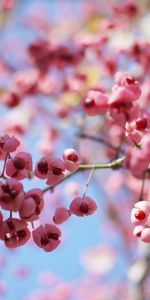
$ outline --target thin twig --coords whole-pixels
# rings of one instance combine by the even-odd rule
[[[4,177],[5,169],[7,160],[9,156],[9,153],[6,153],[5,159],[2,172],[0,176],[0,178]]]
[[[83,133],[79,134],[78,133],[79,138],[87,139],[100,143],[102,143],[112,149],[116,151],[118,151],[118,147],[113,146],[113,145],[104,139],[100,137],[97,137],[93,136]],[[125,153],[123,149],[122,150],[120,147],[119,152],[123,154]]]
[[[95,170],[95,168],[93,168],[89,175],[86,185],[84,191],[82,199],[86,198],[85,197],[90,183]]]

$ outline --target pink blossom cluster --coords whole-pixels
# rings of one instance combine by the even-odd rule
[[[149,300],[149,277],[148,273],[150,257],[147,246],[140,242],[150,243],[150,206],[149,202],[150,156],[150,65],[149,18],[149,5],[147,0],[119,0],[99,1],[95,0],[65,1],[29,1],[1,0],[0,7],[1,52],[0,65],[0,88],[1,118],[0,149],[0,240],[8,249],[20,247],[31,242],[46,253],[56,249],[64,239],[62,235],[63,223],[73,221],[82,221],[83,217],[90,216],[97,210],[97,206],[86,190],[94,176],[94,183],[91,190],[103,197],[101,205],[104,206],[104,218],[97,214],[100,224],[96,226],[105,242],[111,244],[119,241],[122,245],[117,250],[100,245],[85,251],[81,255],[81,263],[87,272],[80,280],[67,284],[49,274],[42,274],[39,289],[28,296],[22,295],[27,299],[45,299],[65,300],[73,298],[90,300],[103,299],[136,299],[138,296]],[[128,268],[118,268],[119,281],[113,280],[113,284],[104,285],[103,278],[114,272],[115,265],[121,257]],[[29,269],[19,268],[13,274],[17,279],[26,278]],[[0,256],[0,267],[6,269],[10,254],[14,256],[14,251],[6,251],[8,257],[4,262]],[[7,286],[4,281],[0,279],[0,296],[5,295]],[[62,143],[69,143],[70,149],[66,149],[61,157],[56,156],[62,147]],[[139,249],[139,259],[133,261],[131,255],[135,255],[135,246],[140,239]],[[90,169],[83,195],[78,186],[83,183]],[[34,140],[32,153],[41,157],[35,161],[29,149]],[[54,18],[49,17],[54,8],[56,13]],[[78,182],[70,182],[70,178],[77,178]],[[110,169],[104,172],[104,178],[101,174],[105,168]],[[120,279],[126,277],[126,283]],[[41,289],[42,280],[45,286]],[[8,293],[12,292],[9,285]],[[131,223],[129,220],[131,210]],[[71,199],[68,204],[67,199]]]
[[[107,113],[110,119],[107,123],[109,124],[109,130],[112,131],[111,124],[121,128],[121,134],[124,138],[124,150],[125,158],[123,163],[123,167],[130,171],[132,175],[140,179],[148,174],[150,159],[150,113],[140,105],[141,88],[137,80],[132,76],[125,72],[117,72],[114,77],[115,83],[112,88],[112,92],[109,96],[105,91],[98,88],[90,90],[82,100],[81,105],[86,114],[90,116],[95,116]],[[150,242],[150,232],[149,219],[150,207],[148,201],[141,201],[136,203],[134,208],[132,209],[131,218],[132,221],[136,226],[134,230],[134,235],[140,237],[145,242]],[[115,126],[115,134],[117,132]],[[114,136],[115,140],[116,136]]]
[[[38,220],[41,213],[44,207],[44,192],[39,188],[34,188],[25,193],[23,184],[19,181],[28,178],[31,172],[37,177],[41,179],[47,179],[46,183],[51,185],[52,187],[55,185],[65,177],[65,171],[69,172],[74,172],[80,167],[78,153],[73,149],[66,149],[63,154],[63,160],[56,157],[54,158],[44,157],[38,161],[33,172],[32,159],[31,154],[24,152],[19,152],[13,156],[12,155],[17,149],[21,143],[13,136],[5,135],[0,137],[0,146],[1,148],[0,159],[4,161],[3,169],[1,174],[0,189],[0,208],[10,212],[10,216],[5,221],[1,210],[0,213],[0,238],[8,248],[15,248],[23,245],[31,238],[31,231],[28,226],[28,223],[32,223],[33,227],[34,227],[33,221]],[[55,224],[61,224],[69,219],[72,214],[82,217],[93,214],[97,208],[96,203],[89,197],[87,196],[83,198],[77,196],[71,203],[69,209],[62,207],[57,208],[54,214],[53,219],[54,224],[47,224],[38,226],[37,228],[32,230],[32,237],[35,244],[47,252],[52,251],[60,244],[61,233],[60,229],[55,226]],[[18,216],[13,217],[14,212]]]
[[[54,92],[56,83],[52,76],[51,78],[48,73],[50,69],[57,68],[59,71],[71,66],[74,67],[80,63],[84,56],[84,50],[80,46],[74,45],[70,47],[63,45],[59,45],[51,44],[48,40],[40,39],[42,40],[37,40],[30,44],[27,51],[29,58],[33,64],[33,68],[29,70],[17,71],[13,77],[13,83],[11,87],[7,91],[4,98],[3,102],[7,107],[12,108],[18,106],[26,96],[38,94],[42,93],[46,95],[52,92]],[[69,90],[72,85],[76,82],[80,84],[86,80],[86,76],[79,73],[74,74],[73,78],[68,77],[67,82],[64,82],[63,90]],[[57,94],[58,92],[58,85],[57,87]]]
[[[23,115],[23,125],[18,117],[18,112],[12,126],[8,115],[9,122],[5,119],[4,132],[22,135],[26,133],[33,119],[45,119],[41,136],[38,146],[43,155],[33,168],[32,157],[30,153],[18,150],[20,143],[17,138],[6,134],[0,137],[0,160],[4,161],[0,184],[0,208],[10,212],[10,217],[4,221],[3,214],[0,212],[0,220],[2,231],[0,236],[8,247],[16,247],[24,244],[30,237],[30,230],[27,223],[37,221],[44,208],[44,192],[39,188],[35,188],[25,193],[23,184],[19,181],[34,177],[43,180],[52,188],[69,176],[80,169],[80,160],[88,164],[90,160],[90,146],[80,150],[80,157],[74,149],[66,149],[61,158],[56,157],[54,145],[60,130],[53,127],[53,120],[58,120],[61,126],[66,119],[69,125],[76,119],[82,139],[82,133],[98,129],[97,131],[106,148],[105,154],[109,161],[123,154],[122,169],[127,169],[129,175],[141,179],[149,174],[150,152],[150,114],[148,110],[150,99],[149,77],[150,63],[150,43],[144,38],[134,39],[128,47],[111,46],[115,35],[120,32],[125,33],[130,30],[134,38],[131,21],[135,21],[140,14],[140,5],[133,0],[129,0],[121,3],[113,3],[110,7],[110,12],[99,18],[105,9],[94,2],[83,6],[82,26],[85,30],[72,35],[72,24],[67,23],[61,28],[71,29],[70,34],[66,37],[62,35],[61,40],[59,29],[45,20],[42,14],[33,12],[31,19],[27,17],[25,24],[35,30],[40,38],[31,41],[26,46],[22,59],[24,69],[18,63],[13,70],[8,58],[0,62],[0,75],[4,76],[6,81],[9,82],[7,87],[3,86],[2,103],[13,112],[18,109],[20,113],[29,102],[29,107]],[[33,231],[33,239],[37,245],[46,251],[50,251],[57,247],[60,242],[61,232],[56,226],[68,220],[72,214],[79,216],[91,215],[96,209],[96,203],[88,196],[82,197],[77,195],[68,208],[62,206],[57,208],[53,216],[53,224],[41,225]],[[3,0],[0,7],[5,19],[7,15],[17,4],[15,0]],[[135,71],[133,75],[125,71],[117,71],[123,67],[120,58],[127,61],[131,61],[134,70],[135,64],[139,71]],[[99,124],[87,126],[86,119],[82,119],[82,110],[90,117],[103,115]],[[47,96],[48,106],[48,113],[38,100],[40,95]],[[114,81],[110,92],[108,83]],[[53,96],[57,97],[57,101],[53,101]],[[78,105],[81,98],[81,110]],[[144,226],[149,226],[146,219]],[[6,42],[4,49],[9,48]],[[111,14],[111,18],[103,17]],[[102,80],[99,84],[99,74]],[[76,28],[80,28],[80,23]],[[8,78],[12,78],[11,83]],[[34,109],[29,109],[33,105]],[[90,82],[90,73],[92,74]]]
[[[115,74],[115,83],[112,88],[112,93],[109,97],[103,89],[97,88],[92,89],[88,92],[86,97],[82,100],[81,105],[85,112],[89,115],[99,115],[109,111],[111,116],[115,121],[119,125],[123,127],[126,131],[130,124],[130,131],[136,130],[136,134],[140,133],[149,128],[150,119],[150,115],[142,110],[139,105],[135,104],[135,103],[139,98],[141,94],[141,90],[138,81],[134,77],[130,75],[125,72],[120,72],[120,71]]]
[[[83,57],[84,53],[82,48],[78,47],[66,47],[63,45],[54,45],[50,43],[46,40],[39,40],[35,42],[34,42],[29,46],[28,51],[34,63],[37,68],[41,73],[46,72],[53,65],[60,69],[65,67],[67,65],[75,65],[79,63]]]
[[[141,94],[141,89],[139,84],[137,80],[132,76],[125,72],[119,72],[114,75],[115,83],[113,86],[111,95],[107,95],[106,91],[103,91],[98,88],[90,90],[81,102],[81,105],[87,115],[92,116],[100,115],[105,113],[109,113],[110,120],[112,119],[115,125],[119,126],[125,138],[126,146],[125,152],[126,156],[124,163],[125,168],[126,168],[135,176],[141,178],[143,171],[148,168],[150,160],[150,151],[149,153],[150,145],[150,113],[141,107],[137,101]]]
[[[35,176],[41,179],[47,179],[47,184],[52,185],[56,184],[65,177],[65,172],[75,172],[79,167],[79,157],[77,153],[74,149],[66,149],[63,154],[63,160],[56,157],[52,158],[52,159],[46,156],[41,158],[37,163],[35,167]]]

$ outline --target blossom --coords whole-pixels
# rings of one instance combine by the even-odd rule
[[[96,203],[89,197],[87,195],[83,200],[81,197],[77,197],[71,202],[70,207],[70,211],[71,213],[81,217],[84,216],[88,216],[92,214],[96,211],[97,207]]]
[[[42,157],[37,163],[35,167],[35,171],[34,172],[37,177],[43,179],[47,179],[47,184],[53,185],[60,181],[60,180],[64,178],[65,165],[63,160],[60,159],[56,157],[52,158],[51,159],[47,157]]]
[[[131,212],[131,222],[135,224],[136,225],[142,225],[147,223],[145,222],[147,222],[150,211],[150,203],[147,201],[140,201],[136,203],[135,203],[134,207]]]
[[[106,112],[108,108],[108,96],[103,92],[99,89],[93,88],[93,89],[89,91],[85,97],[81,102],[81,105],[84,111],[90,116],[98,115],[102,114]]]
[[[4,241],[5,245],[9,248],[14,248],[22,246],[29,240],[30,236],[30,232],[25,221],[14,218],[10,218],[6,220],[5,220],[0,227],[0,239]]]
[[[138,178],[141,178],[143,174],[143,173],[148,167],[149,163],[149,159],[147,159],[146,155],[142,155],[146,153],[140,149],[135,148],[131,148],[126,152],[126,156],[125,159],[123,163],[124,167],[128,169],[132,174],[134,176]]]
[[[77,152],[73,149],[66,149],[63,154],[63,158],[65,167],[68,171],[72,172],[76,171],[79,167],[79,156]]]
[[[48,178],[46,183],[52,185],[54,185],[58,183],[58,182],[64,178],[65,165],[63,160],[60,159],[56,157],[51,160],[51,164],[50,169],[48,173]]]
[[[141,93],[140,85],[139,84],[137,80],[132,76],[125,72],[118,71],[115,75],[115,80],[116,84],[117,85],[113,86],[112,90],[114,91],[115,90],[119,88],[117,87],[124,87],[133,94],[134,101],[135,100],[136,100],[140,97]]]
[[[54,225],[50,224],[44,224],[46,225],[41,225],[34,230],[33,229],[32,236],[33,234],[33,239],[36,245],[44,250],[44,251],[49,252],[53,251],[56,247],[57,248],[60,243],[60,239],[61,233],[59,229]]]
[[[14,137],[15,136],[10,137],[9,135],[5,135],[0,137],[0,159],[5,159],[7,153],[11,153],[17,151],[15,150],[19,147],[20,143],[19,140]]]
[[[148,225],[142,225],[144,226],[140,225],[139,225],[135,226],[135,227],[133,231],[133,235],[137,237],[140,237],[143,242],[150,243],[150,226]]]
[[[134,95],[130,90],[123,86],[119,86],[120,87],[116,87],[118,88],[114,90],[110,98],[109,99],[108,103],[110,108],[113,109],[118,109],[118,111],[129,109],[131,108],[135,99]]]
[[[32,171],[32,157],[30,153],[23,152],[19,152],[14,158],[10,158],[7,162],[6,167],[6,174],[11,177],[15,178],[19,180],[21,180],[28,177],[28,173]]]
[[[21,207],[19,211],[20,218],[25,220],[26,221],[32,221],[38,219],[39,216],[44,206],[43,194],[41,190],[37,188],[31,190],[25,194],[24,200]]]
[[[5,105],[9,107],[10,108],[12,108],[18,105],[19,105],[19,104],[21,100],[21,98],[19,94],[15,91],[11,91],[7,93],[4,97],[4,101]]]
[[[41,179],[46,179],[48,177],[48,173],[51,167],[51,159],[49,159],[49,158],[45,156],[41,158],[36,164],[34,172],[35,176]]]
[[[24,195],[23,186],[18,180],[10,178],[12,179],[6,179],[5,183],[0,182],[0,204],[3,209],[16,212],[20,209],[24,199]]]
[[[70,213],[65,207],[61,207],[57,208],[53,217],[53,222],[54,220],[55,224],[59,224],[63,223],[68,220],[71,214]]]

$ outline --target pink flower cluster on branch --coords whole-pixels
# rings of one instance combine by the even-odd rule
[[[10,211],[10,215],[8,219],[4,220],[1,212],[0,217],[0,237],[4,242],[6,246],[11,248],[21,246],[29,240],[31,235],[31,231],[28,226],[28,222],[31,222],[33,227],[33,221],[38,220],[40,215],[44,208],[44,192],[48,191],[77,171],[85,169],[93,169],[89,177],[83,197],[78,196],[73,200],[68,208],[62,206],[57,208],[53,216],[53,220],[54,224],[49,224],[41,225],[32,230],[32,238],[36,245],[48,252],[53,250],[60,244],[61,234],[60,230],[56,225],[62,224],[70,218],[72,214],[80,217],[92,215],[96,211],[97,206],[93,199],[86,195],[88,186],[96,167],[100,169],[105,168],[117,169],[121,166],[127,169],[137,178],[142,178],[143,174],[148,170],[150,159],[150,134],[149,130],[150,120],[150,116],[148,112],[141,108],[137,101],[142,93],[138,82],[134,77],[122,72],[117,72],[115,76],[115,83],[112,89],[112,94],[108,95],[100,88],[94,88],[90,90],[80,103],[85,112],[90,116],[100,115],[109,112],[109,117],[124,133],[124,150],[125,156],[109,163],[104,164],[80,165],[80,159],[78,153],[72,148],[65,150],[61,158],[44,156],[36,163],[35,168],[33,168],[32,155],[26,152],[19,152],[13,154],[21,144],[16,138],[5,135],[0,138],[0,146],[1,148],[0,157],[4,162],[3,169],[1,174],[0,191],[0,205],[2,209]],[[25,192],[23,185],[20,181],[26,178],[30,178],[30,174],[42,180],[46,180],[46,184],[50,186],[43,190],[36,188]],[[143,211],[137,212],[133,215],[134,223],[140,220],[147,220],[147,209]],[[142,223],[143,229],[148,231],[148,223]],[[148,238],[144,238],[141,232],[141,239],[149,242]],[[12,213],[17,213],[17,218],[12,217]]]
[[[137,102],[141,94],[140,86],[138,82],[134,77],[130,75],[125,72],[117,72],[115,75],[115,84],[112,88],[112,94],[108,96],[105,92],[101,92],[98,88],[94,90],[90,90],[85,98],[81,101],[81,105],[84,110],[88,115],[93,116],[99,115],[108,112],[116,125],[120,126],[124,133],[125,139],[127,146],[125,151],[126,153],[126,158],[124,163],[125,167],[131,171],[134,176],[141,177],[143,171],[148,167],[150,159],[149,152],[149,148],[150,134],[149,130],[150,126],[150,114],[140,106]],[[135,147],[131,145],[136,146],[141,148],[141,151]],[[132,147],[128,147],[129,144]]]
[[[100,115],[105,113],[109,113],[109,117],[115,124],[121,128],[124,137],[123,141],[125,150],[125,158],[123,163],[123,167],[130,171],[132,175],[140,179],[144,178],[143,181],[144,182],[146,174],[148,174],[150,159],[150,116],[149,112],[142,108],[139,103],[137,103],[141,95],[141,89],[137,80],[132,76],[125,72],[117,72],[114,77],[115,83],[112,88],[112,93],[109,95],[97,88],[95,89],[91,89],[81,101],[81,106],[87,115],[92,116]],[[137,202],[131,213],[131,220],[136,226],[134,230],[134,235],[140,237],[145,242],[150,242],[150,228],[148,220],[149,220],[150,206],[148,201],[140,201],[141,202]]]
[[[94,201],[88,197],[83,198],[77,197],[71,203],[69,208],[61,207],[57,208],[54,213],[53,220],[54,224],[47,224],[38,226],[36,229],[30,230],[28,224],[31,222],[34,228],[33,221],[38,220],[41,213],[44,208],[44,191],[38,188],[32,189],[27,192],[24,191],[24,186],[20,181],[28,177],[31,172],[40,179],[47,179],[46,183],[51,185],[50,188],[58,183],[68,175],[78,170],[80,165],[79,162],[80,161],[78,153],[73,149],[66,149],[63,154],[63,159],[44,157],[38,161],[33,172],[32,158],[31,154],[24,152],[19,152],[12,157],[12,153],[16,151],[20,143],[16,138],[5,135],[0,138],[1,142],[1,160],[4,160],[4,164],[0,184],[0,206],[2,210],[10,211],[10,216],[5,220],[4,220],[2,211],[0,211],[0,238],[8,248],[14,248],[22,246],[29,240],[32,234],[33,240],[37,246],[48,252],[52,251],[60,244],[61,232],[59,228],[57,228],[55,224],[61,224],[68,220],[72,214],[79,216],[87,216],[92,214],[96,211],[97,207]],[[13,213],[17,214],[17,218],[12,216]]]

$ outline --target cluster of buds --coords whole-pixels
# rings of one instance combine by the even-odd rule
[[[35,167],[35,171],[34,172],[35,176],[41,179],[47,179],[47,182],[45,182],[49,185],[54,185],[56,184],[63,179],[68,171],[71,172],[75,172],[79,167],[79,157],[77,153],[74,149],[66,149],[63,154],[63,159],[58,159],[60,158],[55,157],[51,159],[51,158],[45,156],[40,159],[37,163]]]
[[[30,153],[23,152],[19,152],[13,156],[12,155],[17,149],[19,147],[20,143],[14,136],[5,135],[0,138],[0,158],[4,163],[1,175],[0,188],[0,205],[1,209],[0,214],[0,238],[8,248],[14,248],[25,245],[31,236],[35,244],[47,252],[53,251],[60,243],[61,233],[60,229],[55,224],[61,224],[68,220],[72,214],[79,216],[87,216],[93,214],[97,208],[96,203],[89,197],[76,197],[71,203],[69,208],[62,207],[58,207],[54,213],[53,220],[54,224],[50,224],[41,225],[34,229],[34,225],[33,222],[39,219],[41,213],[44,207],[44,192],[39,188],[34,188],[25,193],[23,184],[19,182],[26,178],[30,177],[30,173],[41,179],[47,179],[46,183],[53,186],[63,179],[65,177],[65,173],[75,172],[79,167],[79,157],[77,152],[73,149],[66,149],[63,154],[63,159],[44,157],[38,161],[33,172],[32,157]],[[8,218],[4,220],[2,210],[9,211],[10,214]],[[31,223],[33,227],[32,231],[28,225]],[[15,212],[15,217],[12,216]]]
[[[59,225],[63,223],[69,219],[72,214],[73,214],[80,217],[87,216],[91,215],[96,211],[97,207],[96,203],[89,197],[88,196],[84,198],[84,199],[80,197],[76,197],[71,203],[69,209],[62,207],[57,208],[54,214],[53,219],[54,223]],[[45,251],[48,252],[52,251],[59,245],[61,236],[61,232],[59,228],[52,224],[44,224],[46,225],[41,225],[32,232],[34,243]]]

